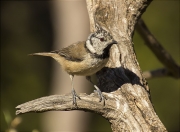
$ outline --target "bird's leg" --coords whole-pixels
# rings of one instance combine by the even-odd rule
[[[74,90],[74,85],[73,80],[74,76],[72,75],[70,75],[71,82],[72,92],[73,101],[73,105],[76,105],[77,107],[76,98],[77,96],[80,100],[81,99],[76,93],[75,88]]]
[[[104,106],[105,104],[105,98],[102,93],[100,89],[92,82],[91,77],[92,76],[86,76],[86,79],[93,84],[93,85],[96,90],[93,91],[97,93],[98,93],[99,98],[99,102],[103,101]]]

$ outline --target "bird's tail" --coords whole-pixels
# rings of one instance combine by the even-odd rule
[[[49,52],[48,52],[39,52],[41,53],[36,53],[28,54],[34,56],[35,55],[44,56],[48,56],[53,57],[57,54]]]
[[[57,62],[61,64],[62,60],[61,61],[61,56],[59,54],[51,52],[42,52],[38,53],[33,53],[28,55],[37,56],[35,55],[40,56],[48,56],[54,58]]]

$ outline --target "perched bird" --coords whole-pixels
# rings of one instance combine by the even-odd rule
[[[58,50],[49,52],[45,52],[29,54],[32,55],[49,56],[55,59],[70,76],[72,89],[73,103],[75,105],[77,105],[76,101],[76,97],[80,99],[80,98],[76,93],[74,89],[73,83],[73,79],[74,75],[86,76],[87,79],[93,84],[90,77],[92,75],[103,68],[107,62],[109,57],[109,52],[110,48],[113,44],[117,44],[117,43],[109,33],[101,28],[100,29],[95,32],[96,33],[91,33],[86,41],[83,41],[75,43],[65,48]],[[104,99],[100,90],[95,84],[94,86],[100,98],[100,102],[103,98]]]

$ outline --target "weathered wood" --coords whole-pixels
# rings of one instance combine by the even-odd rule
[[[117,101],[113,102],[122,108],[115,111],[117,112],[110,112],[104,117],[109,120],[113,131],[159,131],[166,131],[166,129],[156,114],[154,110],[150,100],[149,89],[146,81],[143,77],[135,54],[132,39],[135,25],[142,14],[151,1],[145,0],[140,0],[136,1],[132,0],[108,0],[104,1],[98,0],[91,1],[87,0],[88,9],[90,20],[91,31],[93,32],[95,29],[93,24],[98,23],[104,28],[111,32],[116,41],[118,41],[118,46],[114,45],[112,48],[110,60],[109,61],[105,68],[97,73],[98,81],[100,89],[105,92],[113,92],[111,93]],[[108,115],[113,115],[112,117],[108,117]]]
[[[96,94],[87,95],[85,94],[80,94],[81,100],[77,100],[77,106],[72,106],[72,99],[71,95],[55,95],[34,100],[23,104],[16,107],[18,109],[16,113],[18,114],[30,112],[40,112],[58,110],[58,111],[71,110],[81,110],[94,112],[100,114],[110,122],[112,130],[115,132],[120,131],[128,131],[137,132],[141,131],[146,132],[153,131],[151,132],[159,131],[157,132],[166,131],[166,129],[156,114],[152,105],[150,99],[149,89],[146,81],[143,77],[134,50],[132,39],[135,25],[140,17],[147,7],[150,4],[151,0],[86,0],[90,21],[90,27],[92,32],[96,30],[95,25],[97,23],[103,28],[110,32],[118,43],[118,45],[114,45],[111,50],[110,59],[106,67],[97,73],[98,83],[99,88],[102,90],[104,95],[106,99],[105,106],[100,102]]]

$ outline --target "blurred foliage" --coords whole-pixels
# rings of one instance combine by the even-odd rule
[[[50,64],[49,60],[41,58],[41,62],[35,57],[28,56],[28,54],[39,51],[48,51],[52,45],[53,37],[52,26],[50,18],[50,6],[48,2],[42,1],[38,2],[34,1],[1,1],[1,114],[4,116],[1,116],[1,130],[5,130],[10,126],[10,122],[15,118],[15,107],[19,104],[43,96],[48,90],[50,75]],[[22,116],[22,123],[18,126],[18,130],[32,130],[36,128],[39,129],[39,114],[27,114]]]
[[[15,117],[15,108],[17,105],[27,101],[47,95],[50,81],[51,67],[51,59],[47,59],[43,58],[39,59],[35,57],[28,56],[28,54],[39,51],[50,51],[53,41],[53,33],[50,13],[51,9],[50,2],[46,1],[1,1],[1,131],[5,130],[8,128]],[[179,37],[179,1],[153,1],[142,16],[150,30],[167,51],[171,54],[178,64],[180,64],[180,59],[179,52],[180,48]],[[169,131],[179,131],[179,88],[180,81],[173,78],[165,77],[163,78],[156,78],[148,81],[151,93],[153,104],[158,115]],[[163,65],[159,62],[151,51],[147,47],[139,36],[135,31],[134,41],[136,53],[142,70],[151,70],[163,67]],[[39,118],[40,114],[28,113],[30,114],[21,115],[22,121],[17,127],[18,130],[23,131],[31,131],[40,130],[40,120]],[[101,130],[111,131],[110,126],[105,119],[97,115],[94,114],[90,126],[90,130],[94,131]]]

